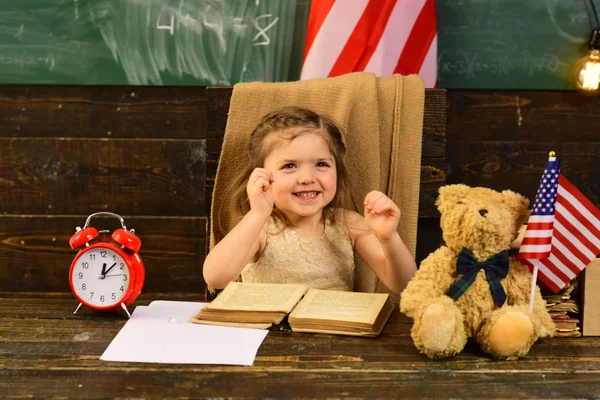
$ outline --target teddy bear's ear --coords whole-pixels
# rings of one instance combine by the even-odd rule
[[[519,226],[525,223],[528,218],[530,213],[528,209],[529,204],[529,200],[525,197],[521,195],[510,190],[505,190],[501,192],[505,203],[510,207],[513,214],[517,220]]]
[[[448,208],[450,208],[456,204],[467,195],[471,188],[469,186],[462,184],[454,184],[452,185],[447,185],[440,187],[439,192],[438,198],[435,203],[440,213],[444,213]]]

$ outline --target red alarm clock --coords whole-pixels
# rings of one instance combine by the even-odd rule
[[[141,241],[134,233],[133,229],[127,230],[123,218],[116,214],[109,212],[97,212],[88,217],[83,229],[77,227],[76,232],[69,240],[70,247],[74,249],[83,246],[72,262],[69,273],[69,281],[72,292],[80,302],[74,314],[84,305],[95,310],[106,311],[115,311],[122,307],[130,318],[131,316],[127,308],[140,294],[144,283],[145,275],[144,265],[138,253],[141,246]],[[99,231],[90,226],[90,220],[96,216],[111,216],[119,219],[122,227],[114,231],[110,237],[100,235],[110,231]]]

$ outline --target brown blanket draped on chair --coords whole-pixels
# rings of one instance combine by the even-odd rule
[[[371,73],[361,72],[336,77],[284,83],[241,83],[234,86],[220,159],[215,181],[211,212],[211,249],[235,224],[231,216],[231,199],[223,193],[241,167],[248,164],[247,147],[248,137],[263,116],[274,109],[293,105],[307,108],[332,118],[342,130],[347,150],[345,159],[352,198],[357,212],[363,214],[363,200],[370,190],[379,190],[387,194],[401,209],[399,233],[411,253],[415,255],[420,181],[421,151],[424,104],[424,87],[421,79],[415,75],[404,76],[378,77]],[[386,290],[362,260],[357,259],[356,269],[355,290],[369,292]]]

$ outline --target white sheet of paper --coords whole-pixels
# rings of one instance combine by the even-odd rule
[[[154,301],[148,306],[137,306],[132,316],[113,340],[99,359],[107,361],[197,364],[252,365],[258,350],[268,332],[267,330],[216,326],[189,323],[189,319],[208,303],[169,301]]]

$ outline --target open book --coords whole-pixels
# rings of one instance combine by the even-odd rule
[[[288,322],[292,331],[325,333],[361,336],[376,336],[380,334],[394,308],[393,304],[389,301],[389,295],[381,293],[365,293],[312,289],[300,284],[268,284],[231,282],[215,299],[190,320],[195,323],[250,327],[266,329],[279,324],[288,316]]]

